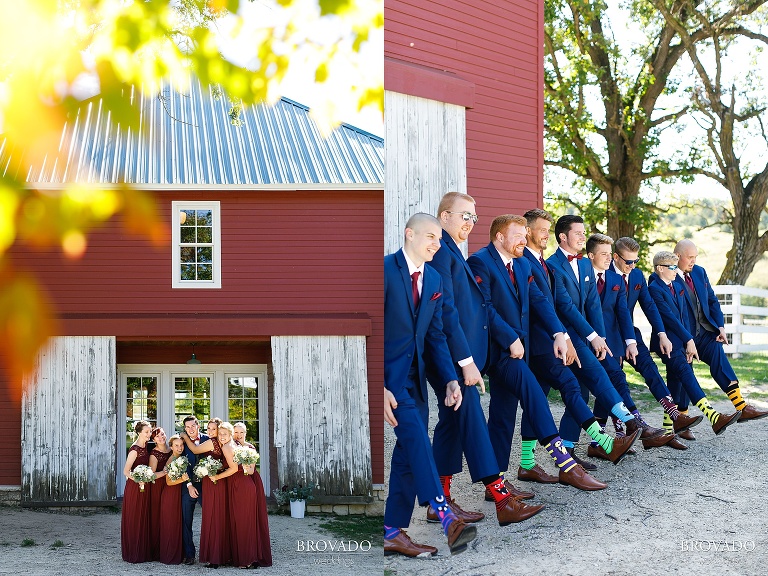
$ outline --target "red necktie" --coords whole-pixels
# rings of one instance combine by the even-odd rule
[[[421,273],[418,270],[411,275],[412,281],[412,296],[413,300],[414,308],[418,307],[420,297],[418,289],[418,280]]]
[[[629,297],[629,291],[628,286],[627,275],[623,273],[622,277],[624,281],[625,285],[627,298]]]
[[[512,283],[512,284],[516,289],[516,282],[514,274],[512,268],[511,262],[508,262],[506,266],[509,273],[510,279]]]
[[[684,276],[685,281],[690,290],[695,293],[695,289],[693,284],[692,279],[689,274],[686,273]]]
[[[567,258],[569,263],[575,259],[580,260],[583,258],[583,254],[580,253],[576,255],[568,255]]]
[[[675,291],[674,287],[673,286],[671,282],[668,286],[673,297],[674,298],[676,294]]]
[[[605,285],[605,281],[602,276],[603,276],[603,273],[598,273],[597,289],[600,296],[603,293]]]
[[[540,256],[539,260],[543,268],[546,275],[548,276],[548,268],[542,256]]]

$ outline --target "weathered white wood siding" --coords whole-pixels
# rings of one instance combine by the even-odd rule
[[[385,230],[385,255],[394,252],[402,245],[402,236],[407,219],[415,212],[425,212],[434,215],[441,197],[448,191],[467,192],[466,175],[466,130],[465,107],[389,91],[385,91],[385,151],[386,163],[384,216]]]
[[[366,352],[365,336],[276,336],[271,339],[274,374],[274,440],[277,453],[278,486],[302,482],[320,485],[319,495],[370,496],[372,488]]]
[[[114,337],[55,337],[38,355],[34,371],[25,378],[22,401],[22,500],[37,502],[102,502],[116,499],[116,459],[116,345]]]

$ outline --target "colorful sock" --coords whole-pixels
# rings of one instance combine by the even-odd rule
[[[600,426],[597,422],[593,422],[586,430],[587,434],[591,437],[604,449],[606,453],[611,453],[613,446],[613,438],[604,433]]]
[[[429,501],[431,506],[435,510],[440,521],[445,534],[447,535],[449,526],[458,519],[457,518],[448,505],[444,496],[437,496],[436,498]]]
[[[570,471],[577,464],[566,450],[565,442],[558,436],[556,436],[544,447],[553,459],[558,468],[566,472]]]
[[[679,416],[679,412],[675,403],[671,395],[669,395],[659,400],[658,401],[664,409],[666,415],[670,417],[672,421],[676,420]]]
[[[494,499],[497,512],[503,509],[507,504],[510,498],[510,495],[506,488],[504,481],[500,478],[495,481],[490,482],[485,485]]]
[[[726,393],[729,399],[737,410],[743,410],[746,404],[746,402],[741,394],[740,389],[738,382],[731,384]]]
[[[615,431],[615,435],[617,438],[626,436],[625,429],[621,420],[615,417],[612,417],[612,423]]]
[[[619,402],[611,408],[611,413],[613,414],[623,422],[627,422],[633,419],[632,415],[623,402]]]
[[[386,540],[390,540],[397,536],[400,532],[400,529],[396,527],[391,527],[384,525],[384,537]]]
[[[447,499],[451,498],[451,494],[450,489],[451,488],[452,474],[447,476],[440,476],[440,482],[442,486],[444,494]]]
[[[708,418],[712,425],[716,424],[719,414],[709,403],[706,397],[704,397],[695,404],[704,414]]]
[[[605,433],[605,429],[607,422],[607,418],[592,418],[592,422],[596,422],[599,426],[600,433]],[[591,446],[596,447],[600,445],[597,441],[593,439],[590,443]],[[584,430],[588,430],[589,426],[591,426],[591,422],[590,423],[586,429]],[[583,429],[584,425],[583,423],[582,427]]]
[[[663,416],[663,429],[667,432],[673,432],[674,430],[673,420],[671,416],[667,413],[665,412]]]
[[[575,447],[575,443],[571,441],[561,439],[561,444],[562,442],[563,447],[570,449],[574,448]]]
[[[520,465],[523,469],[530,470],[536,465],[534,451],[536,443],[536,440],[524,440],[521,441],[521,452]]]

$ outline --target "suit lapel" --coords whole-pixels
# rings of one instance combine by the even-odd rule
[[[506,267],[497,249],[491,244],[488,245],[489,252],[499,272],[505,280],[506,285],[515,298],[519,300],[519,295],[518,293],[520,285],[520,280],[515,273],[515,265],[512,266],[518,288],[516,289],[513,285],[509,275],[509,271]]]
[[[474,284],[476,285],[472,271],[465,259],[464,256],[459,247],[446,231],[443,231],[443,239],[444,243],[457,257],[461,263],[466,273]]]
[[[403,285],[406,294],[406,298],[409,304],[412,317],[416,311],[413,304],[412,287],[412,280],[410,276],[407,263],[401,249],[396,255],[396,260],[400,268]],[[422,287],[422,292],[424,291],[424,287]]]

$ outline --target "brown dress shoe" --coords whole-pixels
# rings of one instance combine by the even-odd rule
[[[610,458],[606,451],[600,446],[594,446],[590,444],[587,450],[587,456],[591,458],[596,458],[604,460],[610,461]]]
[[[448,506],[457,518],[465,523],[473,523],[478,522],[484,519],[485,515],[480,512],[465,511],[451,498],[447,498]],[[426,515],[427,522],[436,523],[441,522],[436,512],[431,506],[427,506],[427,517]]]
[[[697,440],[696,439],[696,438],[692,431],[690,429],[682,432],[678,434],[679,437],[686,440],[691,441]]]
[[[384,556],[399,554],[409,557],[419,557],[426,558],[437,554],[437,548],[431,546],[414,543],[402,529],[399,534],[393,538],[384,540]]]
[[[678,417],[673,423],[673,428],[675,433],[679,433],[687,430],[699,424],[703,420],[703,416],[701,415],[693,417],[681,413]],[[765,413],[768,415],[768,412]]]
[[[679,437],[675,434],[674,438],[667,443],[666,446],[678,450],[687,450],[688,446],[683,443],[679,441]]]
[[[577,464],[586,470],[593,471],[597,470],[597,466],[591,462],[583,460],[576,456],[573,448],[565,448],[568,453]]]
[[[641,439],[655,438],[663,435],[666,433],[664,429],[660,428],[656,428],[649,425],[641,418],[636,417],[625,424],[628,436],[629,435],[639,429],[642,429]]]
[[[519,500],[523,500],[530,499],[534,497],[533,493],[516,488],[512,483],[505,479],[505,487],[508,493],[514,498]],[[486,486],[484,499],[488,502],[495,502],[490,490]]]
[[[648,438],[640,438],[644,449],[647,450],[658,447],[664,446],[672,440],[675,436],[675,434],[670,432],[659,436]]]
[[[720,414],[716,422],[712,427],[715,434],[718,435],[722,434],[728,426],[738,421],[741,415],[741,411],[737,411],[732,414]]]
[[[614,438],[613,447],[611,453],[607,454],[608,458],[614,465],[618,465],[622,461],[625,456],[629,455],[632,450],[632,446],[641,435],[641,430],[636,430],[636,431],[625,436]]]
[[[742,411],[741,415],[738,421],[740,423],[747,421],[760,419],[768,416],[768,411],[762,411],[749,404],[746,404]]]
[[[520,522],[529,518],[535,515],[544,509],[544,505],[528,505],[521,501],[510,497],[505,507],[500,510],[497,509],[497,517],[500,526],[506,526],[512,523]]]
[[[518,480],[523,481],[535,482],[549,484],[559,482],[557,477],[547,473],[541,466],[536,465],[531,469],[529,470],[519,467],[517,474]]]
[[[467,544],[475,538],[477,533],[476,527],[472,525],[468,525],[459,520],[452,522],[449,527],[447,536],[448,540],[448,544],[452,555],[459,554],[467,549]]]
[[[579,465],[575,465],[567,472],[560,468],[559,483],[573,486],[581,490],[588,491],[594,491],[606,488],[607,484],[601,482],[590,475]]]

